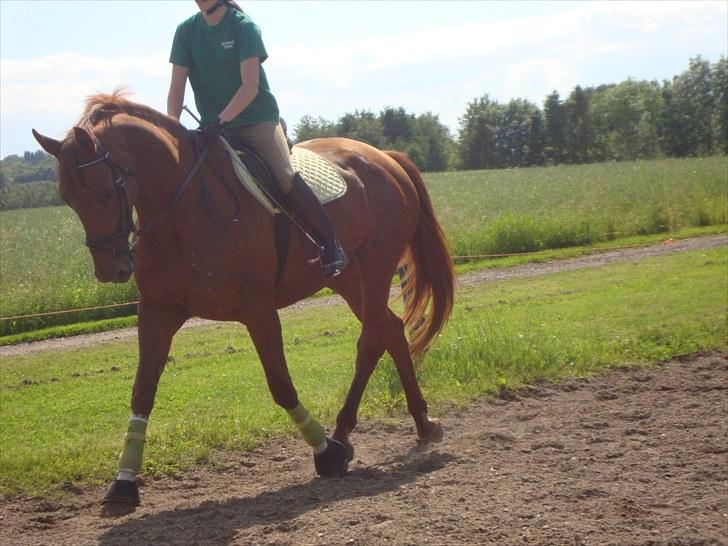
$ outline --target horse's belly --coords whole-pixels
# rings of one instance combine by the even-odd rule
[[[158,274],[150,278],[143,276],[137,276],[137,285],[142,296],[152,301],[180,306],[191,316],[212,320],[245,322],[246,317],[259,306],[262,294],[262,290],[253,290],[250,285],[234,279],[228,274],[219,274],[195,269],[191,271],[172,271],[167,274]]]

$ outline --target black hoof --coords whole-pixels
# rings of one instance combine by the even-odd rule
[[[114,480],[111,484],[102,501],[105,504],[114,504],[131,506],[135,507],[140,505],[139,489],[136,481],[120,480]]]
[[[339,441],[327,437],[327,449],[320,454],[314,456],[315,469],[318,475],[324,477],[338,476],[346,474],[349,460],[347,447]]]

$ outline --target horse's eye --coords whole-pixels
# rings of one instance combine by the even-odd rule
[[[115,193],[113,189],[105,192],[98,192],[95,197],[95,198],[100,205],[105,205],[113,198]]]

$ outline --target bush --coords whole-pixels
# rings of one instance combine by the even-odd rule
[[[39,182],[31,182],[20,184],[14,184],[0,191],[0,210],[8,210],[54,206],[63,204],[58,192],[56,183],[51,181],[43,181]]]

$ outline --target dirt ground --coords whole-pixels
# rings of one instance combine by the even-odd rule
[[[115,544],[122,545],[217,545],[240,544],[283,545],[381,545],[571,544],[668,545],[728,544],[728,353],[700,355],[651,367],[613,370],[597,378],[568,380],[558,384],[538,384],[498,399],[485,399],[466,410],[448,412],[441,418],[445,428],[444,442],[427,448],[416,448],[412,422],[408,418],[389,424],[363,422],[351,437],[358,451],[346,477],[330,479],[315,478],[311,458],[298,439],[276,439],[250,453],[218,454],[216,463],[179,476],[150,479],[142,486],[142,506],[133,514],[114,519],[100,517],[99,501],[103,488],[82,490],[69,486],[67,500],[53,502],[18,498],[0,502],[0,543],[7,545]]]

